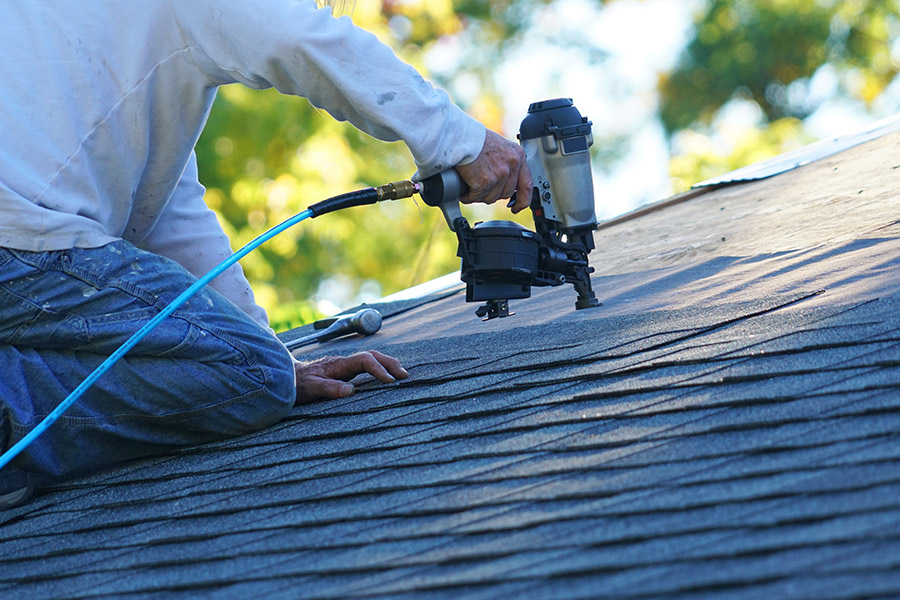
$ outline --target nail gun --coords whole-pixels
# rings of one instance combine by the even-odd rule
[[[589,152],[593,140],[590,120],[582,116],[571,100],[559,98],[531,104],[521,125],[518,137],[533,177],[530,206],[535,224],[535,232],[511,221],[494,220],[470,225],[460,211],[459,198],[466,193],[467,187],[455,170],[448,170],[423,180],[420,194],[426,204],[441,208],[450,229],[459,237],[458,255],[461,259],[461,278],[466,284],[466,301],[485,302],[475,313],[486,320],[510,315],[508,300],[530,297],[532,286],[557,286],[571,282],[577,291],[576,310],[600,306],[591,286],[588,255],[594,247],[593,232],[597,226]]]

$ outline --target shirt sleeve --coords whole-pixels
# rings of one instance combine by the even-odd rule
[[[203,199],[205,189],[198,179],[196,156],[192,153],[190,159],[174,192],[150,233],[135,245],[143,249],[176,261],[199,279],[234,253],[230,243],[214,212],[207,207]],[[256,304],[253,293],[240,265],[236,263],[210,282],[209,286],[223,295],[257,322],[268,328],[268,318],[264,309]]]
[[[380,139],[388,141],[402,140],[410,150],[423,177],[457,165],[471,162],[480,154],[485,138],[485,127],[453,104],[445,92],[434,87],[372,35],[354,26],[348,17],[334,18],[327,9],[317,9],[313,0],[197,0],[189,2],[171,0],[170,7],[194,61],[213,86],[237,82],[256,88],[274,87],[283,93],[306,97],[314,105]]]

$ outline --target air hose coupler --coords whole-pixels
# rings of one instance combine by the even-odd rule
[[[351,192],[334,197],[312,205],[308,207],[312,218],[341,209],[375,203],[384,200],[391,200],[410,197],[419,192],[419,185],[411,181],[400,181],[379,186]]]
[[[392,200],[412,197],[412,196],[420,191],[420,185],[408,180],[385,184],[374,188],[378,196],[378,200]]]

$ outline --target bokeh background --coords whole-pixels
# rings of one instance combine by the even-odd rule
[[[699,181],[820,139],[845,133],[900,110],[900,0],[357,0],[342,7],[358,25],[372,32],[486,125],[513,139],[531,101],[569,96],[594,125],[593,159],[598,217],[608,218],[684,190]],[[198,148],[202,182],[207,186],[207,203],[216,211],[235,248],[316,201],[354,189],[410,177],[415,167],[403,144],[380,142],[318,111],[302,99],[230,85],[221,90]],[[343,211],[294,227],[241,262],[276,331],[440,277],[458,268],[455,239],[437,210],[409,200]],[[500,207],[466,207],[470,221],[509,215]]]

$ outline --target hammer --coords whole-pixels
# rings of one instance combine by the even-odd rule
[[[368,336],[377,332],[382,324],[382,316],[377,310],[370,308],[364,308],[351,315],[345,315],[315,322],[314,328],[321,331],[284,343],[286,347],[291,351],[301,346],[317,342],[322,342],[353,333]]]

